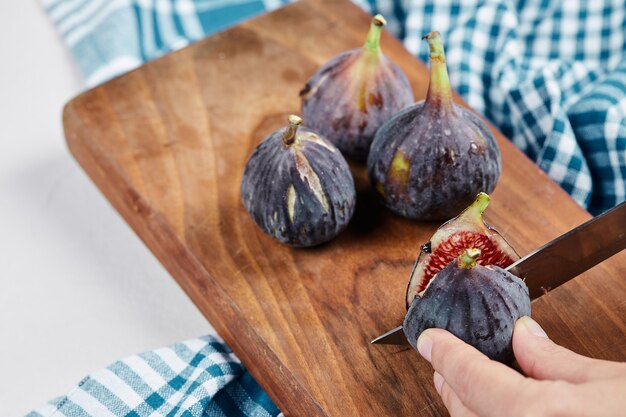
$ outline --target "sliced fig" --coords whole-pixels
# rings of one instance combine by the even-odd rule
[[[421,246],[420,254],[412,271],[406,295],[406,304],[408,309],[415,297],[422,294],[436,274],[469,248],[478,248],[481,252],[477,262],[482,265],[492,265],[505,268],[520,258],[516,252],[500,234],[483,220],[482,215],[489,203],[490,197],[484,193],[479,193],[474,202],[456,217],[441,225],[428,242]]]
[[[241,185],[241,196],[243,204],[255,223],[266,233],[281,242],[294,247],[308,247],[323,243],[337,236],[348,224],[354,212],[356,201],[356,194],[353,177],[346,161],[338,149],[322,136],[301,126],[302,118],[291,114],[287,127],[274,132],[264,139],[255,149],[246,164]]]
[[[437,274],[423,294],[414,299],[405,317],[403,328],[408,341],[415,349],[417,339],[422,332],[429,328],[443,328],[479,350],[491,359],[506,363],[513,360],[512,335],[515,322],[523,316],[530,316],[531,310],[528,288],[522,280],[509,272],[497,266],[481,266],[477,262],[481,253],[479,249],[471,248],[466,250]]]
[[[405,75],[399,67],[383,54],[380,45],[380,39],[385,21],[380,14],[373,18],[364,46],[344,52],[334,57],[321,67],[310,79],[299,94],[302,100],[302,114],[308,126],[324,135],[339,148],[344,155],[359,160],[365,160],[375,134],[379,127],[401,109],[412,104],[414,100],[412,89]]]

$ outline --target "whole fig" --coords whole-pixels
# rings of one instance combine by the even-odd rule
[[[481,266],[475,262],[481,251],[472,247],[441,270],[429,284],[423,295],[415,298],[405,317],[403,329],[409,343],[415,348],[418,336],[427,328],[441,328],[449,331],[460,339],[473,346],[490,358],[505,363],[513,361],[512,336],[515,323],[521,316],[530,316],[531,310],[528,288],[522,280],[497,266]]]
[[[373,18],[365,44],[362,48],[353,49],[334,57],[319,69],[307,83],[300,93],[302,100],[302,114],[308,126],[324,135],[340,149],[343,154],[358,160],[365,160],[375,134],[381,125],[401,109],[412,104],[414,100],[412,90],[403,71],[382,53],[380,45],[380,37],[385,21],[380,14]]]
[[[367,164],[370,181],[382,198],[386,207],[406,218],[425,220],[448,219],[467,206],[480,191],[490,192],[494,189],[501,172],[501,158],[495,139],[486,124],[473,112],[454,104],[447,71],[443,46],[438,33],[434,32],[425,36],[430,48],[430,81],[427,98],[400,112],[379,129],[372,144]]]
[[[348,224],[353,214],[356,203],[356,193],[353,179],[348,165],[338,149],[327,140],[313,131],[299,126],[303,122],[300,117],[291,114],[287,127],[274,132],[264,139],[255,149],[246,164],[241,185],[241,196],[243,204],[255,223],[266,233],[281,242],[296,247],[306,247],[321,244],[337,236]]]
[[[474,202],[456,217],[448,221],[438,228],[429,241],[421,246],[419,256],[412,271],[406,295],[407,309],[417,295],[421,295],[428,284],[437,273],[466,250],[470,248],[478,248],[481,252],[477,262],[482,265],[493,265],[505,268],[519,259],[519,255],[500,234],[483,220],[482,215],[490,201],[490,197],[484,193],[479,193]]]

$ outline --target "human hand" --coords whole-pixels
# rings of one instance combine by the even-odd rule
[[[605,416],[609,417],[626,416],[626,363],[613,362],[593,359],[577,354],[552,342],[540,326],[528,316],[517,320],[513,335],[513,349],[519,366],[527,376],[525,377],[507,366],[491,360],[474,348],[442,329],[429,329],[423,332],[418,339],[417,346],[421,355],[431,363],[434,369],[434,384],[444,403],[452,417],[510,417]]]

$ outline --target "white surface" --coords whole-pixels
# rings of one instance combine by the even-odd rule
[[[121,357],[209,333],[211,327],[143,244],[112,208],[71,157],[64,143],[61,121],[62,105],[82,88],[82,79],[73,65],[71,58],[41,7],[35,0],[0,1],[0,416],[19,416],[56,396],[64,394],[85,375]]]

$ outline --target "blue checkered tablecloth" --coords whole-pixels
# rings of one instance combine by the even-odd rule
[[[86,377],[68,394],[53,400],[49,403],[29,413],[26,417],[219,417],[269,417],[282,416],[277,408],[252,377],[246,371],[237,358],[218,336],[206,336],[129,357],[118,361],[109,366]]]
[[[411,53],[426,61],[429,53],[420,36],[434,30],[441,32],[446,46],[448,68],[453,86],[472,107],[483,114],[582,206],[597,215],[626,198],[626,7],[623,0],[564,0],[354,0],[370,13],[382,13],[388,20],[388,29],[400,39]],[[124,359],[86,378],[69,394],[31,413],[28,417],[149,416],[275,416],[280,412],[224,344],[217,338],[205,337]],[[87,85],[92,86],[249,17],[282,6],[287,1],[275,0],[41,0],[84,75]]]

